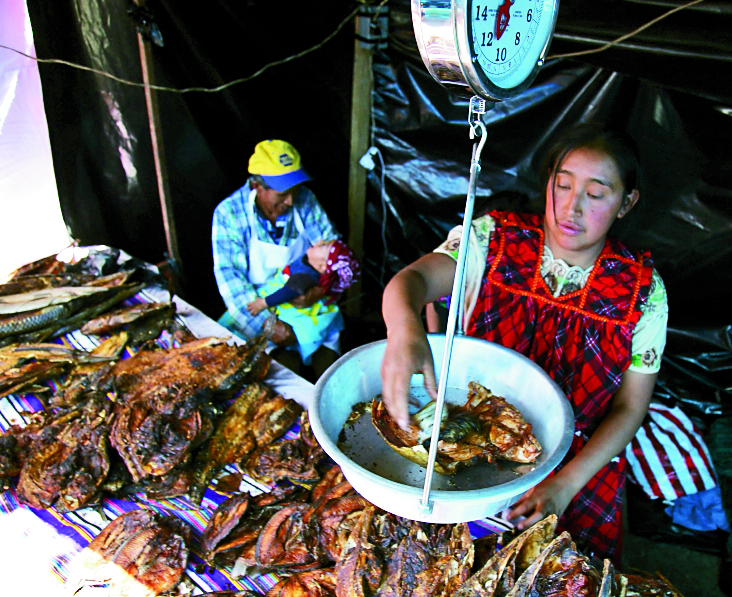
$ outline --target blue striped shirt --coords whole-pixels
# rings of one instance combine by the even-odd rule
[[[227,312],[219,322],[245,339],[252,338],[259,333],[270,312],[266,309],[254,317],[247,311],[246,305],[258,297],[255,286],[248,280],[249,264],[249,246],[251,234],[247,206],[250,188],[248,183],[220,203],[214,211],[212,226],[212,244],[215,275],[219,291],[227,307]],[[256,221],[254,228],[260,240],[286,246],[290,245],[297,239],[298,235],[292,212],[297,209],[309,239],[336,240],[339,236],[324,210],[311,190],[301,186],[293,200],[293,208],[277,219],[276,226],[282,230],[280,238],[276,240],[275,227],[254,207]]]

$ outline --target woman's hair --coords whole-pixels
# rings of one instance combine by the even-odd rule
[[[638,148],[634,140],[626,132],[601,123],[587,122],[574,126],[561,135],[547,153],[542,167],[542,189],[546,188],[547,184],[554,176],[568,154],[575,149],[589,149],[601,151],[613,160],[617,167],[623,187],[623,193],[626,195],[636,188],[642,197],[642,181],[640,159]]]

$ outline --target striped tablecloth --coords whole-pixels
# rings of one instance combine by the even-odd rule
[[[130,510],[144,508],[179,517],[189,523],[195,532],[186,574],[194,595],[216,590],[249,589],[263,594],[278,581],[275,574],[234,578],[230,570],[206,568],[199,556],[199,542],[201,534],[216,507],[231,494],[217,492],[214,484],[207,489],[200,507],[193,507],[186,498],[155,501],[139,496],[136,501],[105,499],[98,506],[85,508],[71,513],[61,514],[54,509],[35,510],[20,503],[13,489],[0,494],[0,595],[36,594],[48,596],[67,595],[64,585],[75,555],[96,536],[110,520]],[[312,400],[313,385],[278,364],[274,362],[265,381],[271,388],[307,408]],[[178,297],[174,297],[178,315],[197,337],[231,337],[230,332]],[[28,418],[23,414],[41,409],[41,402],[34,395],[14,395],[0,399],[0,429],[5,430],[12,424],[26,424]],[[470,523],[473,538],[506,530],[510,526],[496,517]],[[57,341],[89,351],[96,341],[76,331]],[[147,288],[131,299],[129,303],[145,301],[167,301],[170,297],[165,291]],[[254,495],[270,489],[244,476],[240,489]],[[158,341],[164,347],[172,346],[172,339],[164,333]],[[282,439],[292,439],[298,434],[297,422]],[[230,466],[228,472],[241,472],[234,466]],[[230,340],[238,344],[244,341],[235,337]],[[55,390],[55,383],[49,382],[50,387]]]

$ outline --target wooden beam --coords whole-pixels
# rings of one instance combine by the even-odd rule
[[[373,85],[372,65],[373,61],[373,45],[355,39],[352,90],[352,106],[351,119],[348,198],[349,230],[348,243],[363,268],[363,242],[365,215],[366,171],[358,162],[370,146],[371,96]],[[353,318],[361,315],[361,281],[360,279],[347,291],[346,313]],[[360,20],[367,17],[357,16],[355,20],[356,35],[359,34]]]

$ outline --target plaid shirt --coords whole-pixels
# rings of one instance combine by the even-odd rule
[[[271,312],[264,310],[256,316],[249,315],[245,305],[259,297],[255,287],[248,279],[249,265],[249,248],[251,233],[247,207],[250,187],[248,183],[220,203],[214,211],[212,226],[212,244],[215,275],[219,291],[227,307],[227,314],[234,320],[245,339],[251,338],[261,331],[264,322]],[[291,210],[298,210],[308,237],[312,239],[335,240],[339,235],[313,193],[307,187],[301,187],[293,201],[292,209],[277,219],[275,227],[254,207],[256,221],[254,227],[259,239],[279,245],[289,246],[296,240],[298,233]]]

